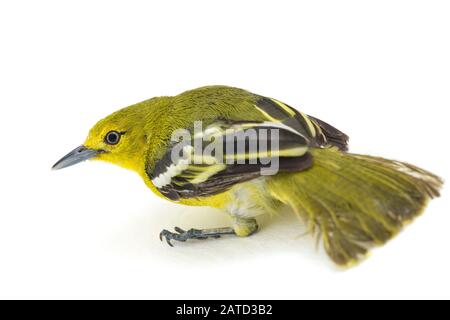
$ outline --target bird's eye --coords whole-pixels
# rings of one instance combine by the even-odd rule
[[[118,143],[120,139],[121,135],[119,132],[115,131],[111,131],[107,133],[104,140],[105,142],[106,143],[110,145],[114,145]]]

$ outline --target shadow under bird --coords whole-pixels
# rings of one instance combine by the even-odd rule
[[[347,153],[348,136],[322,120],[307,115],[278,100],[251,93],[241,89],[223,86],[209,86],[188,91],[172,97],[156,97],[122,109],[99,121],[90,131],[84,144],[69,153],[54,165],[52,169],[61,169],[88,159],[107,161],[137,172],[152,191],[162,198],[185,205],[208,206],[221,209],[232,217],[232,226],[210,229],[190,229],[186,231],[176,227],[173,232],[164,229],[159,236],[172,246],[172,241],[213,238],[225,235],[249,236],[259,229],[255,217],[264,214],[275,214],[286,205],[305,222],[310,233],[321,238],[327,254],[337,265],[350,265],[363,258],[371,247],[383,244],[399,232],[403,226],[421,213],[429,200],[438,196],[443,181],[435,175],[410,164],[371,156]],[[235,144],[243,143],[245,148],[224,148],[222,154],[205,155],[203,142],[199,149],[187,144],[181,144],[182,157],[174,157],[181,145],[173,140],[173,134],[181,129],[198,137]],[[252,142],[277,148],[249,151]],[[264,170],[271,161],[277,162],[277,170],[268,175]],[[237,134],[247,130],[258,133],[254,138]],[[195,132],[196,121],[202,121],[202,130]],[[264,130],[276,131],[278,135],[262,134]]]

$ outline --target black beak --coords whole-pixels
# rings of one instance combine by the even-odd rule
[[[85,146],[81,145],[75,149],[70,152],[53,165],[52,169],[57,170],[68,167],[83,161],[90,159],[94,157],[98,154],[100,153],[100,151],[87,148]]]

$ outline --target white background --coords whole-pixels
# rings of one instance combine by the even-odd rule
[[[424,214],[388,245],[374,251],[370,258],[355,268],[343,271],[333,266],[321,249],[315,250],[313,239],[301,236],[303,229],[289,214],[262,223],[263,230],[247,239],[230,238],[200,242],[194,241],[170,248],[157,238],[162,228],[225,226],[229,219],[213,209],[181,207],[157,198],[145,186],[136,174],[106,163],[88,162],[62,171],[52,172],[50,166],[66,153],[83,142],[88,130],[96,121],[121,107],[158,95],[174,95],[188,89],[211,84],[233,85],[276,98],[331,123],[350,135],[352,151],[408,161],[449,179],[450,37],[450,7],[448,1],[221,1],[1,1],[0,3],[0,155],[0,298],[398,298],[450,298],[450,231],[449,194],[445,188],[441,198],[432,202]]]

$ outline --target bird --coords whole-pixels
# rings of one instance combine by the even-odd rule
[[[438,196],[444,181],[440,177],[409,163],[348,152],[348,135],[326,122],[302,112],[279,100],[234,87],[215,85],[189,90],[174,96],[155,97],[121,109],[99,121],[91,128],[83,145],[76,148],[54,164],[53,169],[62,169],[89,159],[105,161],[135,171],[154,194],[169,201],[183,205],[219,208],[231,217],[230,225],[207,229],[174,227],[174,231],[162,230],[159,237],[171,246],[178,241],[197,239],[218,238],[225,235],[247,237],[259,231],[258,218],[263,215],[275,216],[285,207],[301,220],[308,233],[320,240],[328,256],[337,266],[351,266],[361,261],[373,247],[384,244],[401,231],[403,227],[423,212],[429,200]]]

